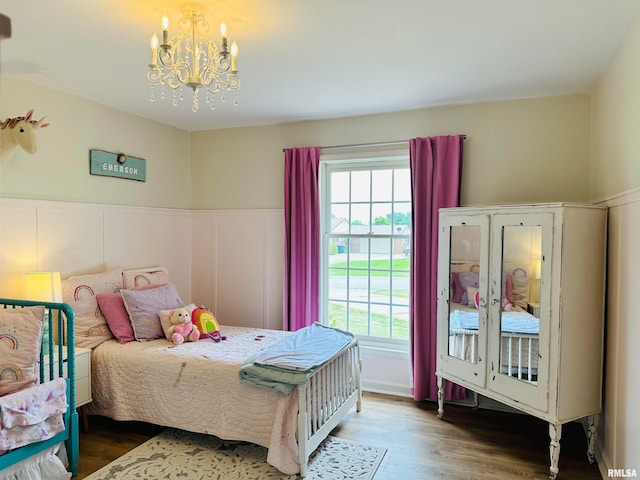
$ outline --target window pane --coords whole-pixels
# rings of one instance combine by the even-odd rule
[[[349,212],[350,211],[349,204],[332,204],[330,213],[331,217],[331,221],[330,230],[331,233],[348,233],[350,221]]]
[[[368,303],[349,302],[349,331],[355,334],[362,335],[369,335],[369,315],[368,311],[369,307]]]
[[[329,299],[334,300],[346,300],[346,292],[347,294],[346,285],[346,271],[338,269],[329,269],[329,290],[328,295]]]
[[[346,278],[348,274],[348,270],[345,268],[339,268],[341,267],[334,268],[332,264],[328,270],[330,284],[331,298],[345,298],[344,294],[340,295],[338,289],[345,290],[346,288]],[[339,262],[335,264],[337,265],[341,264],[344,265],[344,262]]]
[[[409,310],[408,305],[405,308],[394,306],[391,307],[392,331],[392,338],[397,339],[409,339]]]
[[[350,271],[354,271],[363,272],[362,275],[368,275],[369,270],[369,257],[368,253],[361,254],[353,253],[349,257],[349,266]],[[367,242],[367,239],[361,239],[362,241]]]
[[[409,288],[410,278],[408,272],[398,272],[394,271],[392,275],[391,290],[392,296],[391,303],[401,306],[409,306]]]
[[[373,238],[370,240],[371,244],[371,252],[372,256],[371,265],[371,269],[383,269],[388,272],[390,269],[390,255],[391,239],[387,238]]]
[[[348,260],[350,268],[362,268],[367,269],[369,268],[368,261],[369,257],[368,252],[368,248],[369,238],[351,237],[349,240],[349,245],[348,250],[350,255]]]
[[[372,173],[372,201],[391,201],[393,198],[392,192],[393,180],[393,170],[374,170]]]
[[[371,285],[371,301],[380,303],[389,304],[391,303],[391,279],[390,275],[383,275],[382,272],[372,272]]]
[[[373,220],[372,233],[380,235],[390,235],[392,232],[391,228],[392,214],[392,203],[377,203],[372,205],[372,214]]]
[[[346,237],[331,237],[329,245],[329,256],[330,268],[346,268],[346,259],[348,251],[348,243],[349,239],[345,236]]]
[[[369,285],[368,270],[355,270],[349,269],[348,286],[348,298],[350,301],[369,302]]]
[[[350,172],[333,172],[330,177],[331,189],[331,202],[349,202],[349,186]]]
[[[371,315],[371,335],[373,336],[389,338],[391,333],[391,324],[390,309],[389,305],[372,304],[371,307],[372,314]]]
[[[392,218],[394,229],[394,234],[410,234],[409,230],[411,222],[411,204],[403,202],[404,203],[394,203],[394,209],[393,218]]]
[[[392,263],[393,274],[396,282],[408,282],[409,273],[410,265],[410,258],[406,255],[394,255]],[[408,283],[405,284],[408,286]]]
[[[348,330],[347,317],[347,306],[346,302],[339,302],[333,301],[329,302],[328,323],[330,327],[338,328],[344,330]]]
[[[370,187],[370,171],[353,171],[351,174],[351,202],[371,202]]]
[[[351,234],[368,234],[370,229],[369,230],[370,210],[370,203],[364,204],[351,204]]]
[[[410,171],[407,167],[407,169],[394,169],[394,194],[393,199],[396,201],[411,201],[411,195]]]

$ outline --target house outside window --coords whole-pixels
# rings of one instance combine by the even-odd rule
[[[409,340],[409,281],[411,222],[411,194],[408,152],[395,150],[391,152],[368,152],[325,155],[321,157],[322,275],[321,317],[324,324],[355,333],[364,344],[396,348],[403,351],[408,350]]]

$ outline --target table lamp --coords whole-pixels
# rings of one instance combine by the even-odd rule
[[[28,300],[59,303],[62,302],[62,296],[60,272],[34,272],[26,274],[25,289],[25,294]],[[50,328],[53,327],[54,341],[57,341],[59,327],[50,317],[49,309],[46,308],[43,331],[44,344],[46,353],[48,353],[50,346]]]

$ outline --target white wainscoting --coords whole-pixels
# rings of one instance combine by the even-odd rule
[[[602,477],[607,478],[608,469],[640,468],[638,461],[638,447],[640,443],[640,416],[637,409],[640,404],[640,376],[638,370],[640,355],[638,344],[640,337],[640,322],[638,318],[638,284],[636,277],[640,269],[640,189],[635,189],[599,202],[609,207],[608,234],[607,294],[604,405],[597,445],[596,454]]]
[[[136,268],[161,265],[166,267],[184,300],[191,298],[191,211],[185,210],[123,206],[1,198],[0,203],[0,296],[24,298],[24,274],[33,271],[59,271],[62,278],[77,275],[101,272],[108,268]]]
[[[193,299],[210,307],[220,322],[224,324],[277,329],[282,329],[283,295],[284,224],[283,210],[259,210],[192,211],[193,265]]]
[[[224,210],[220,211],[192,211],[193,265],[192,297],[194,301],[208,304],[222,324],[281,329],[283,318],[284,210]],[[411,396],[411,371],[408,352],[404,353],[365,347],[360,350],[363,361],[363,389],[370,391],[405,396]]]
[[[33,271],[59,271],[62,277],[101,272],[108,268],[128,269],[162,265],[167,268],[184,301],[209,306],[222,324],[278,329],[282,329],[284,244],[284,218],[282,210],[229,210],[215,211],[170,209],[0,198],[0,297],[24,298],[25,273]],[[363,387],[371,391],[406,396],[410,395],[410,366],[408,354],[363,347]]]

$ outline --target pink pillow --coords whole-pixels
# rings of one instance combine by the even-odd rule
[[[96,296],[97,302],[103,315],[105,318],[110,330],[120,343],[127,343],[135,340],[133,330],[130,319],[125,307],[122,295],[119,293],[113,293],[99,294]]]

